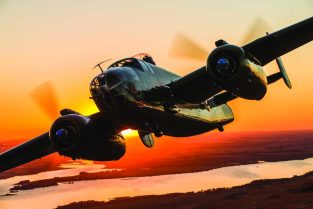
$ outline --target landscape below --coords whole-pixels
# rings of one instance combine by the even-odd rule
[[[293,160],[299,160],[313,157],[313,131],[285,131],[283,132],[262,132],[240,133],[211,133],[188,138],[175,138],[167,137],[157,138],[155,147],[151,149],[145,148],[137,137],[126,138],[128,147],[126,155],[121,160],[112,162],[93,162],[104,165],[109,169],[120,169],[111,171],[91,172],[82,172],[76,175],[60,177],[53,176],[35,181],[21,181],[11,188],[11,192],[54,186],[60,183],[89,180],[149,176],[185,173],[204,171],[227,166],[249,164],[265,161],[270,162]],[[299,205],[303,205],[303,208],[312,208],[313,201],[309,200],[313,193],[313,173],[289,179],[269,180],[258,180],[247,185],[226,189],[220,189],[194,193],[174,194],[155,196],[130,197],[120,198],[107,202],[88,201],[72,203],[65,206],[59,206],[59,209],[78,208],[87,208],[91,209],[102,208],[136,208],[140,206],[146,208],[228,208],[241,207],[246,208],[258,206],[257,208],[278,208],[283,202],[286,208],[294,208]],[[0,174],[0,180],[14,176],[33,174],[50,170],[59,170],[61,165],[72,162],[71,159],[54,154]],[[22,142],[20,140],[0,141],[0,152]]]
[[[124,208],[133,209],[143,208],[152,209],[217,209],[221,208],[225,209],[242,208],[271,209],[292,209],[299,208],[308,209],[313,208],[313,202],[312,198],[313,192],[313,171],[305,175],[288,179],[257,180],[245,185],[234,187],[229,189],[225,188],[198,192],[180,193],[161,195],[155,195],[117,198],[108,202],[94,201],[75,202],[64,206],[57,207],[57,209],[120,209]]]

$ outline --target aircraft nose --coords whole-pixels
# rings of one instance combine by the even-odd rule
[[[127,96],[127,92],[125,88],[124,87],[123,82],[124,82],[122,78],[115,74],[111,73],[110,73],[108,74],[107,75],[107,91],[112,99],[114,104],[114,106],[119,106],[125,104],[126,101],[128,97]]]
[[[112,74],[108,74],[106,75],[107,79],[106,78],[107,82],[107,89],[110,91],[115,88],[119,86],[122,82],[122,79],[120,78],[116,75],[111,73]]]
[[[111,69],[101,74],[94,78],[94,79],[91,83],[90,90],[91,88],[91,94],[96,104],[100,110],[107,111],[111,111],[117,108],[123,107],[126,103],[134,101],[134,95],[130,94],[128,86],[131,81],[125,75],[126,72],[123,68],[123,72],[119,69]],[[58,134],[62,134],[61,132]]]

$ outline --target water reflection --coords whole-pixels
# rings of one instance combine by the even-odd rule
[[[37,189],[28,191],[23,191],[14,196],[0,197],[0,209],[17,208],[29,208],[36,209],[43,208],[54,208],[58,205],[63,205],[74,201],[91,200],[107,200],[121,196],[132,196],[154,194],[163,194],[177,192],[181,192],[198,191],[213,188],[230,187],[240,185],[259,179],[285,178],[304,174],[309,171],[313,170],[313,158],[308,158],[310,159],[270,163],[266,162],[258,164],[244,165],[226,167],[202,172],[146,177],[115,179],[76,182],[73,184],[61,184],[57,186]],[[8,181],[13,182],[9,179],[0,181],[0,185],[9,185],[4,182]],[[14,177],[16,181],[14,183],[26,178],[22,177]],[[89,165],[92,166],[100,166],[98,165]],[[43,176],[42,173],[37,175]],[[36,175],[32,177],[34,179]]]
[[[94,165],[92,161],[78,160],[65,164],[61,164],[60,168],[64,168],[61,170],[52,171],[37,173],[39,174],[30,175],[18,176],[2,180],[0,180],[0,195],[4,195],[8,193],[9,189],[12,185],[21,181],[27,180],[34,181],[42,179],[47,179],[55,177],[62,177],[76,175],[80,173],[81,172],[97,172],[104,171],[108,170],[109,171],[113,169],[105,169],[104,165],[95,164]]]

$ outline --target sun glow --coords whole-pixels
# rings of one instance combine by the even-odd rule
[[[79,108],[79,110],[80,112],[85,115],[91,115],[100,111],[98,110],[97,106],[93,103],[89,103],[81,105],[83,107]]]
[[[121,132],[122,134],[125,138],[134,137],[138,136],[138,132],[135,130],[129,129],[125,129],[127,130],[124,130]]]

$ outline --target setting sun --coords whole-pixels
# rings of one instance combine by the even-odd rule
[[[124,130],[121,132],[124,137],[127,138],[134,137],[138,136],[138,132],[135,130],[129,129],[125,129],[127,130]]]

